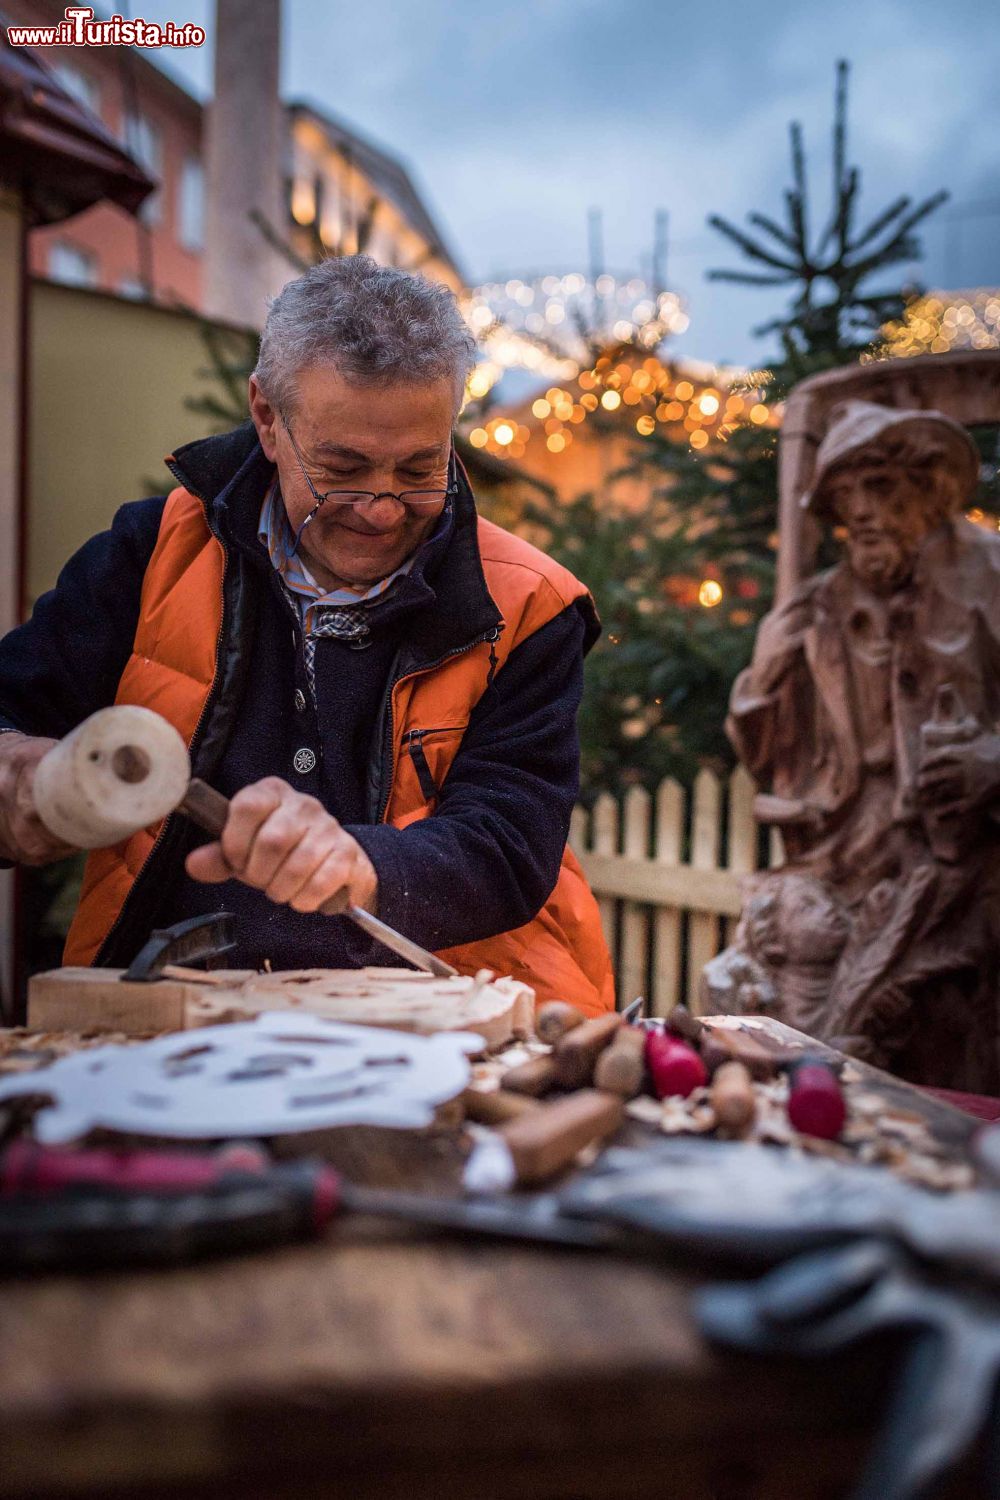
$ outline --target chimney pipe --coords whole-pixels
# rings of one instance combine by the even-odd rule
[[[286,231],[283,174],[285,123],[279,95],[281,0],[216,0],[215,51],[215,93],[207,111],[206,170],[206,242],[204,303],[207,314],[259,329],[266,314],[266,301],[293,275],[291,268],[271,246],[251,215],[256,212],[281,236]]]

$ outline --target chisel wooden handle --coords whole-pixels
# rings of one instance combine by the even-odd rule
[[[348,904],[344,895],[339,893],[318,908],[323,915],[344,915],[372,937],[421,969],[441,977],[455,976],[458,971],[361,908]],[[178,809],[205,831],[218,838],[224,829],[229,813],[229,799],[196,777],[192,778]]]
[[[580,1150],[611,1135],[624,1120],[624,1104],[619,1097],[595,1090],[581,1090],[551,1104],[541,1105],[500,1127],[499,1132],[510,1153],[518,1182],[527,1185],[544,1181],[569,1165]]]
[[[547,1093],[555,1087],[557,1080],[555,1058],[550,1054],[544,1054],[532,1058],[525,1062],[509,1069],[503,1076],[501,1082],[501,1088],[523,1095],[536,1097]]]
[[[723,1026],[715,1027],[707,1023],[702,1025],[698,1045],[703,1061],[711,1074],[727,1061],[739,1061],[745,1066],[754,1080],[763,1081],[773,1078],[779,1068],[802,1056],[790,1049],[763,1044],[747,1032]]]
[[[491,1126],[503,1125],[524,1114],[537,1110],[542,1107],[537,1100],[522,1094],[511,1093],[501,1088],[487,1091],[470,1087],[463,1092],[462,1101],[466,1118],[476,1123]]]
[[[618,1029],[608,1047],[601,1051],[597,1059],[593,1075],[595,1086],[626,1099],[632,1099],[641,1092],[645,1077],[645,1051],[646,1037],[643,1028],[623,1024]]]
[[[585,1021],[565,1034],[556,1045],[554,1052],[556,1078],[561,1087],[579,1088],[591,1081],[598,1056],[611,1042],[622,1023],[621,1014],[610,1012]]]
[[[192,778],[178,809],[200,828],[217,838],[221,836],[229,814],[230,802],[228,798],[198,778]],[[319,909],[323,915],[347,914],[347,900],[339,892]]]
[[[714,1113],[717,1126],[726,1134],[738,1137],[746,1133],[753,1123],[756,1113],[756,1099],[750,1073],[744,1064],[737,1060],[725,1061],[715,1070],[710,1089],[710,1103]]]
[[[545,1003],[538,1011],[535,1024],[536,1034],[541,1041],[553,1046],[567,1033],[584,1022],[585,1018],[582,1012],[566,1002],[557,1000]]]

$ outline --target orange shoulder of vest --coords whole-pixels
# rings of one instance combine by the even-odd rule
[[[552,588],[565,606],[589,594],[589,590],[567,569],[527,541],[480,517],[478,535],[480,555],[488,574],[490,564],[507,565],[544,581]]]

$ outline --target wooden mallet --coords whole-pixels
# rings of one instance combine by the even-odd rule
[[[51,749],[38,763],[33,786],[36,811],[48,830],[73,848],[92,849],[111,847],[178,810],[215,838],[221,834],[228,816],[229,800],[199,779],[191,777],[188,750],[175,728],[154,711],[134,705],[120,705],[97,711]],[[336,895],[320,909],[326,915],[345,915],[362,930],[420,969],[444,978],[456,975],[458,971],[367,912]]]

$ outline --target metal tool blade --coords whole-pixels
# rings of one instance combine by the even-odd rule
[[[343,1183],[341,1189],[344,1206],[353,1211],[446,1230],[456,1230],[473,1235],[554,1244],[593,1249],[614,1248],[626,1242],[627,1237],[615,1226],[571,1218],[561,1213],[556,1194],[541,1194],[479,1198],[440,1197]]]
[[[420,969],[441,978],[457,976],[457,970],[368,912],[356,906],[349,906],[342,913],[373,938],[379,941],[395,953]]]
[[[346,916],[367,934],[419,969],[442,978],[456,976],[458,971],[368,912],[356,906],[340,906],[341,897],[321,909],[328,914]],[[192,778],[179,809],[200,827],[218,838],[228,818],[229,799],[197,778]]]
[[[230,913],[219,912],[186,920],[165,928],[155,930],[121,978],[128,981],[152,982],[158,979],[163,968],[169,965],[193,965],[205,960],[208,967],[219,967],[224,956],[236,947],[234,919]]]

